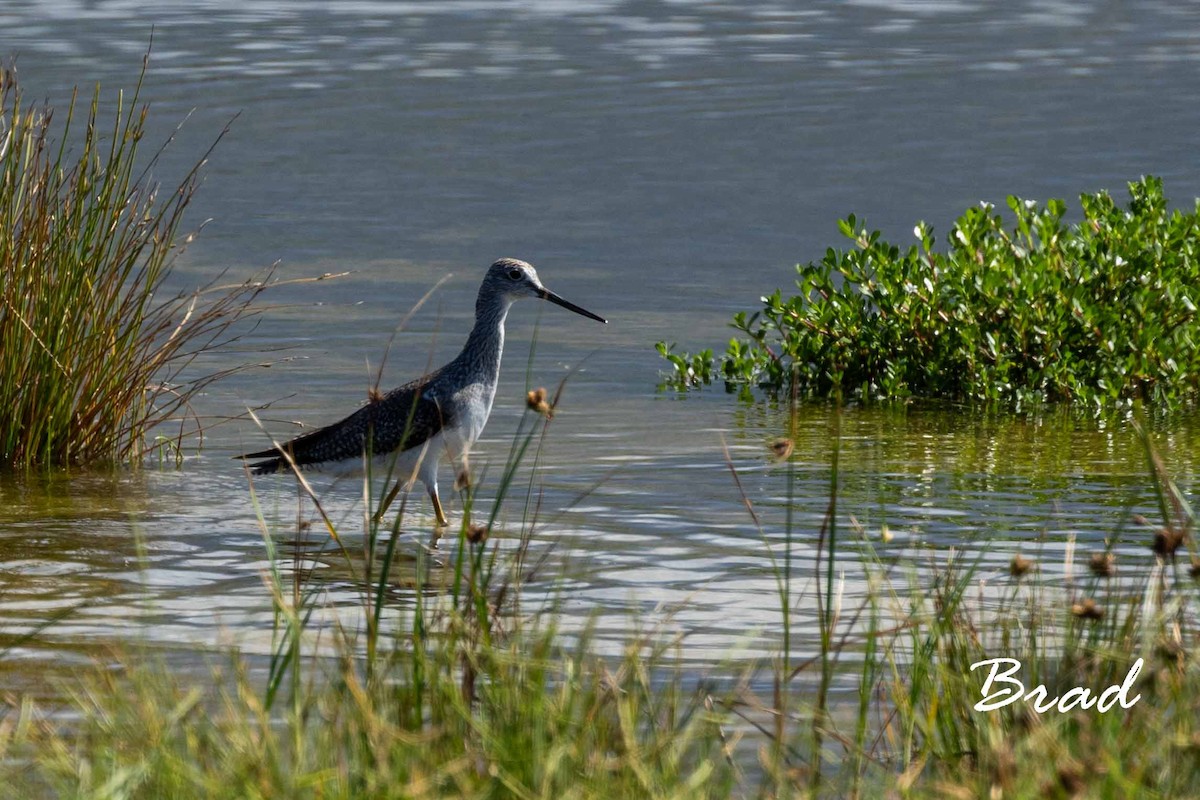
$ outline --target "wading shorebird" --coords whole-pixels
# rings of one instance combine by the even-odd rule
[[[448,364],[372,400],[342,420],[268,449],[235,457],[248,460],[265,459],[249,465],[253,475],[288,470],[288,455],[297,467],[345,473],[361,471],[366,457],[400,477],[395,490],[419,480],[423,483],[432,502],[439,527],[448,525],[438,494],[437,467],[443,453],[454,460],[464,457],[483,430],[493,405],[503,347],[505,319],[512,304],[520,298],[538,297],[605,324],[607,320],[567,301],[544,287],[531,264],[505,257],[490,265],[478,292],[474,326],[460,354]],[[384,504],[384,509],[395,495],[394,490]]]

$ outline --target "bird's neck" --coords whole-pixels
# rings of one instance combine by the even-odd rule
[[[459,357],[471,370],[485,375],[488,382],[494,385],[497,379],[504,341],[504,324],[511,302],[503,298],[481,296],[477,302],[475,323],[462,352]]]

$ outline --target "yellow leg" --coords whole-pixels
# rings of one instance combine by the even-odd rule
[[[437,519],[437,523],[439,527],[445,527],[449,524],[442,507],[436,488],[431,488],[429,494],[432,501]]]
[[[374,518],[376,522],[380,522],[402,488],[402,482],[397,481],[395,485],[391,488],[382,505],[376,513]]]

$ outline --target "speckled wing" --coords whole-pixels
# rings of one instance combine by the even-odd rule
[[[378,455],[419,447],[451,423],[438,403],[426,390],[437,374],[433,374],[396,388],[381,398],[368,403],[341,421],[300,436],[279,446],[290,453],[297,466],[303,467],[362,458],[370,442],[372,454]],[[287,469],[287,463],[276,448],[238,456],[243,459],[268,459],[251,465],[252,474],[267,474]]]

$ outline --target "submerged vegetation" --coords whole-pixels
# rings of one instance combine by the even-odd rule
[[[934,229],[921,222],[914,230],[918,243],[906,249],[887,242],[851,215],[838,228],[855,246],[846,250],[829,249],[820,261],[798,266],[797,294],[787,297],[779,290],[763,298],[760,311],[736,314],[732,325],[740,334],[718,358],[710,350],[691,355],[660,341],[657,349],[672,364],[668,384],[683,389],[722,380],[730,391],[821,397],[836,395],[864,399],[940,398],[1021,408],[1049,402],[1067,402],[1098,410],[1118,408],[1140,397],[1161,410],[1194,402],[1200,389],[1200,200],[1191,211],[1169,210],[1160,179],[1148,177],[1129,184],[1129,206],[1122,208],[1105,192],[1080,197],[1084,221],[1067,225],[1065,202],[1054,199],[1043,205],[1010,196],[1006,202],[1014,218],[1010,228],[990,203],[966,210],[950,230],[944,252],[935,251]]]
[[[74,97],[59,128],[53,108],[25,103],[12,69],[0,69],[0,316],[0,460],[1,465],[16,466],[138,462],[151,445],[150,430],[186,410],[190,399],[221,374],[184,375],[198,356],[232,339],[231,326],[253,312],[252,302],[265,286],[258,280],[177,293],[168,284],[176,256],[191,237],[180,233],[185,211],[196,189],[206,153],[175,188],[163,192],[153,177],[162,149],[143,163],[138,148],[146,133],[147,107],[139,105],[137,88],[130,97],[119,93],[106,123],[98,86],[80,125]]]

